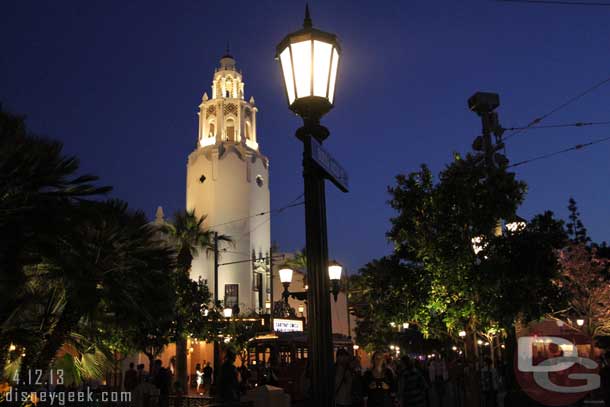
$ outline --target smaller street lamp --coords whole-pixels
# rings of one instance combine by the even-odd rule
[[[576,322],[579,327],[583,327],[585,322],[585,320],[583,319],[577,319]]]
[[[291,292],[289,289],[293,276],[293,271],[289,266],[284,266],[279,270],[280,280],[284,287],[283,296],[285,302],[288,302],[289,297],[291,297],[301,301],[307,300],[308,291],[296,292]],[[328,264],[328,275],[332,285],[331,292],[335,301],[337,301],[340,288],[340,281],[343,268],[341,264],[334,260]],[[305,290],[307,290],[307,285],[305,285]]]
[[[409,329],[409,323],[407,322],[403,322],[403,329],[405,330]]]
[[[460,334],[458,334],[460,338],[462,338],[466,337],[466,332],[463,330],[458,333]]]
[[[226,307],[225,309],[224,307],[223,313],[224,317],[228,319],[232,317],[233,311],[234,310],[230,307]]]
[[[343,267],[335,260],[331,260],[328,267],[328,272],[330,280],[332,285],[331,290],[335,302],[337,301],[338,295],[340,288],[340,284],[339,286]]]

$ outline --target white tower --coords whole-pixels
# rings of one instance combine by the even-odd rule
[[[198,147],[188,156],[186,205],[188,210],[194,210],[197,216],[206,215],[205,227],[231,237],[232,243],[220,243],[218,279],[218,299],[226,306],[238,305],[242,313],[263,310],[268,299],[268,272],[270,245],[270,197],[269,192],[268,159],[260,153],[257,138],[256,115],[258,110],[252,97],[247,102],[244,98],[244,85],[241,72],[236,69],[234,57],[225,54],[213,76],[211,99],[205,92],[199,107]],[[202,278],[208,281],[210,291],[214,291],[214,268],[213,253],[201,253],[193,260],[191,274],[192,279]],[[264,211],[265,215],[256,216]]]

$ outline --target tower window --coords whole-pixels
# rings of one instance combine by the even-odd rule
[[[247,140],[251,140],[252,138],[251,130],[251,126],[250,122],[246,122],[245,131],[246,129],[246,138]]]
[[[199,177],[199,182],[203,184],[204,183],[206,179],[205,175],[202,174],[200,178]]]
[[[215,126],[213,122],[209,124],[209,137],[214,137],[215,135]]]
[[[229,141],[235,141],[235,127],[233,119],[228,119],[226,123],[226,136]]]
[[[262,187],[264,184],[264,179],[261,175],[257,175],[256,180],[257,185],[260,187]]]

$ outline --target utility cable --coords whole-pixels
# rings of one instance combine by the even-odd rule
[[[567,5],[595,6],[610,6],[610,3],[606,2],[588,2],[590,1],[583,2],[563,0],[497,0],[495,1],[502,2],[529,3],[544,4]]]
[[[536,161],[548,158],[564,153],[577,150],[610,140],[610,136],[605,138],[594,140],[590,142],[582,144],[578,144],[572,147],[550,153],[539,156],[529,159],[517,162],[506,167],[510,168],[519,166]]]
[[[544,125],[533,127],[516,127],[504,128],[505,131],[521,131],[542,129],[557,128],[577,127],[581,127],[601,125],[610,125],[610,121],[603,121],[601,122],[578,122],[566,124],[562,124]]]
[[[507,140],[521,133],[526,130],[530,129],[531,127],[536,126],[543,120],[560,110],[575,102],[584,96],[609,82],[610,82],[610,76],[574,96],[565,102],[559,105],[541,116],[536,118],[530,122],[527,126],[505,137],[504,140]]]

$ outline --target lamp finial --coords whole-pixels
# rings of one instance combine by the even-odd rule
[[[308,3],[306,3],[305,11],[304,28],[311,28],[312,26],[312,20],[310,14]]]

